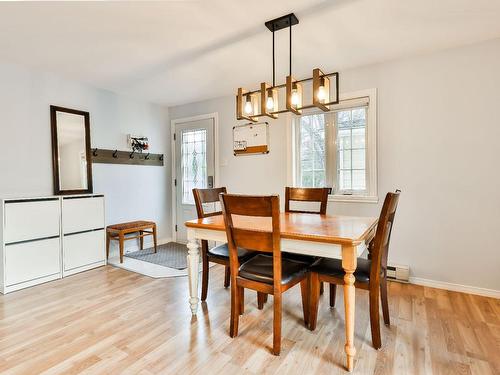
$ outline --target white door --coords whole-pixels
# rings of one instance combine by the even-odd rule
[[[179,123],[175,125],[175,133],[176,201],[176,242],[187,242],[187,236],[186,232],[185,221],[197,218],[196,210],[192,190],[194,188],[208,188],[213,187],[214,181],[214,165],[215,161],[214,144],[214,118],[208,118],[195,121]]]

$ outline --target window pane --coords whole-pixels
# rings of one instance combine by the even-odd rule
[[[302,116],[299,123],[300,147],[300,185],[306,187],[312,187],[325,186],[326,165],[325,156],[325,118],[323,114]]]
[[[339,179],[338,177],[339,183],[339,189],[342,190],[348,190],[352,189],[351,184],[351,171],[349,170],[340,170],[339,173]]]
[[[183,204],[194,204],[194,201],[192,193],[192,188],[206,188],[207,176],[206,153],[206,141],[207,133],[206,129],[198,129],[194,130],[182,131],[181,148],[182,182],[182,200]]]
[[[344,191],[348,192],[366,190],[366,108],[355,108],[337,112],[337,172],[338,182],[337,191],[342,193]]]
[[[357,150],[352,150],[352,168],[355,169],[365,169],[365,149],[361,149]]]
[[[366,171],[364,170],[353,170],[352,173],[352,189],[355,190],[365,190],[366,186],[365,185],[365,177]]]

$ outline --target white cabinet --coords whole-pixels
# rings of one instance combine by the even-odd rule
[[[63,236],[64,262],[64,276],[68,275],[101,265],[105,264],[106,259],[104,250],[105,246],[105,229],[71,235]]]
[[[105,249],[105,237],[104,196],[94,196],[72,197],[62,197],[62,221],[63,243],[63,276],[69,275],[106,264]]]
[[[58,198],[51,198],[45,199],[44,198],[31,200],[14,200],[5,202],[4,224],[5,228],[5,242],[10,243],[54,236],[58,236],[60,232],[60,203]]]
[[[61,269],[60,264],[61,260],[60,241],[60,237],[36,241],[23,242],[5,246],[5,281],[7,286],[14,286],[31,281],[36,281],[42,279],[46,281],[60,277]]]
[[[6,293],[56,279],[106,264],[105,249],[105,238],[104,197],[100,195],[85,195],[81,196],[48,197],[42,198],[4,199],[0,201],[1,217],[2,224],[0,228],[0,293]]]

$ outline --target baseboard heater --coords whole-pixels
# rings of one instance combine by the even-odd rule
[[[409,282],[409,266],[403,265],[391,264],[387,266],[387,279],[388,279],[392,281],[404,282],[405,283]]]

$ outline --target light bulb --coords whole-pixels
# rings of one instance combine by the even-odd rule
[[[325,100],[326,96],[326,91],[324,86],[319,86],[317,93],[317,97],[319,101],[323,102]]]
[[[299,103],[299,95],[296,89],[292,91],[291,98],[291,104],[295,106],[297,106]]]
[[[268,96],[266,103],[266,108],[269,110],[273,110],[274,108],[274,101],[272,96]]]
[[[252,114],[253,112],[253,108],[252,104],[250,100],[247,100],[245,104],[245,105],[244,109],[246,114]]]

